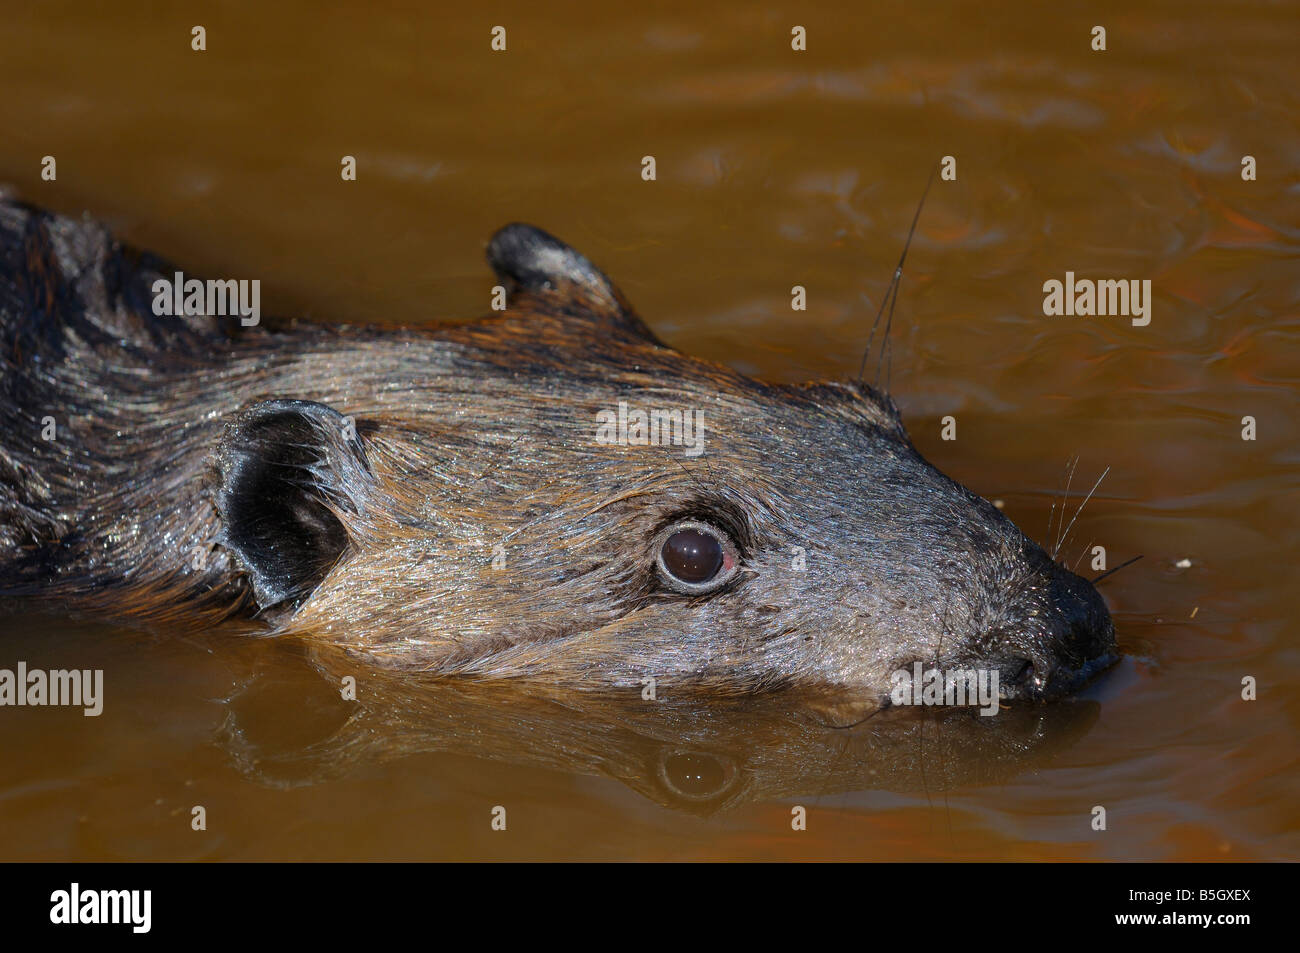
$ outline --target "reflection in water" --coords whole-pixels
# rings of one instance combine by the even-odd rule
[[[548,686],[370,672],[333,654],[317,654],[315,666],[287,679],[282,671],[269,681],[253,675],[229,697],[220,741],[244,773],[268,786],[291,787],[340,778],[367,764],[438,750],[516,764],[613,778],[661,805],[704,816],[745,803],[864,790],[937,792],[955,787],[1005,782],[1029,768],[1039,766],[1086,734],[1097,718],[1097,703],[1084,700],[1003,709],[994,717],[981,717],[972,709],[888,709],[842,727],[842,708],[826,697],[789,692],[734,699],[681,696],[649,702],[636,692],[621,696],[556,691]],[[357,701],[345,701],[337,688],[348,675],[357,678]],[[289,724],[276,714],[288,709],[303,715]]]

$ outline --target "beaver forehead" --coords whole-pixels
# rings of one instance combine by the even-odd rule
[[[626,489],[725,488],[730,486],[796,497],[820,496],[819,486],[831,497],[915,482],[916,453],[897,432],[806,404],[716,396],[705,406],[687,406],[612,390],[577,403],[555,393],[543,401],[521,393],[451,417],[444,413],[403,410],[359,417],[357,424],[372,449],[375,465],[414,494],[424,486],[437,495],[481,496],[512,488],[533,492],[544,487],[578,488],[590,497]]]
[[[404,349],[390,362],[363,351],[329,353],[329,364],[351,366],[354,384],[346,392],[326,394],[369,422],[378,434],[402,433],[410,444],[426,443],[433,449],[444,439],[467,450],[493,446],[498,434],[507,434],[525,450],[532,446],[540,458],[549,451],[566,454],[600,446],[595,435],[602,414],[625,428],[638,418],[659,428],[659,445],[674,446],[661,431],[671,417],[674,426],[685,414],[688,430],[699,422],[706,436],[703,457],[722,458],[751,446],[770,452],[785,445],[802,454],[812,444],[841,455],[875,452],[863,437],[883,437],[895,443],[908,444],[896,407],[888,397],[856,382],[821,382],[799,385],[772,384],[662,348],[634,349],[614,364],[579,355],[554,366],[499,364],[478,353],[459,352],[449,364],[445,347],[430,348],[430,360]],[[291,392],[296,381],[287,380],[280,387]]]
[[[379,520],[399,523],[398,536],[414,530],[463,538],[491,535],[556,547],[601,550],[641,546],[672,519],[699,518],[759,546],[790,544],[842,550],[856,562],[869,562],[890,551],[901,565],[1012,554],[1024,539],[997,509],[937,471],[895,432],[856,421],[808,403],[779,402],[780,411],[748,402],[728,402],[716,425],[704,414],[701,454],[687,456],[688,447],[669,444],[642,446],[598,441],[596,413],[602,408],[609,419],[618,413],[597,399],[584,414],[565,414],[561,422],[535,411],[526,424],[518,415],[495,416],[478,423],[439,429],[421,415],[379,419],[366,441],[385,501],[371,510]]]
[[[761,433],[764,427],[783,426],[787,435],[824,420],[842,420],[857,426],[882,429],[905,440],[897,409],[888,396],[861,382],[815,382],[798,385],[771,384],[710,361],[688,356],[658,343],[542,313],[507,313],[503,316],[430,330],[351,328],[304,329],[297,353],[289,361],[266,339],[237,352],[224,376],[230,389],[246,388],[270,394],[303,394],[361,416],[385,417],[424,430],[443,430],[454,423],[520,428],[543,422],[550,432],[586,431],[592,415],[623,403],[644,411],[692,410],[703,415],[711,432]]]
[[[542,313],[508,314],[504,317],[458,326],[434,346],[440,350],[453,341],[457,347],[449,353],[451,367],[485,382],[495,380],[544,401],[548,394],[563,392],[566,402],[589,403],[631,398],[647,402],[645,409],[694,409],[711,412],[721,425],[723,417],[733,416],[742,421],[819,411],[859,424],[872,425],[903,434],[897,408],[887,395],[859,381],[824,381],[793,385],[772,384],[743,374],[723,365],[679,352],[652,340],[611,334],[607,330]]]

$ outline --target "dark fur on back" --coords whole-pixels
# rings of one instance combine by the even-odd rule
[[[91,608],[120,605],[112,590],[149,577],[136,609],[142,618],[164,619],[192,613],[225,616],[241,607],[243,590],[220,560],[203,571],[183,571],[186,547],[197,545],[211,524],[208,507],[189,503],[198,475],[178,464],[212,427],[199,420],[180,420],[165,408],[169,393],[193,386],[215,359],[230,351],[239,326],[233,319],[192,316],[161,322],[151,315],[152,280],[171,271],[167,264],[118,244],[101,225],[59,217],[16,202],[0,202],[0,401],[7,425],[0,446],[0,589],[6,595],[39,594]]]

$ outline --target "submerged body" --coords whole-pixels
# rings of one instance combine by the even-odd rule
[[[272,632],[324,639],[382,667],[493,677],[530,677],[583,688],[640,687],[648,679],[736,693],[784,685],[825,686],[885,699],[892,673],[917,661],[1000,672],[1003,696],[1047,696],[1067,690],[1114,656],[1114,628],[1095,588],[1057,564],[991,505],[933,468],[912,448],[892,400],[860,382],[775,386],[678,352],[658,342],[606,277],[570,248],[530,226],[508,226],[489,245],[489,259],[510,296],[507,311],[475,322],[406,329],[299,324],[244,328],[237,317],[153,314],[154,284],[175,269],[119,245],[99,226],[0,202],[0,507],[0,595],[36,597],[75,611],[149,623],[211,624],[235,617],[253,617]],[[609,423],[640,411],[694,422],[700,447],[610,437]]]

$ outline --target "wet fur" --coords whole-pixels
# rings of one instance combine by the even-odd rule
[[[0,449],[0,595],[34,597],[77,612],[155,624],[208,626],[234,617],[254,618],[271,632],[328,640],[378,665],[488,677],[529,676],[583,687],[638,686],[647,676],[742,692],[791,683],[847,685],[881,696],[890,670],[914,658],[1029,657],[1046,671],[1055,667],[1054,598],[1090,599],[990,504],[933,469],[911,446],[892,401],[860,383],[774,386],[680,353],[658,342],[606,278],[572,251],[523,226],[499,233],[488,253],[510,293],[508,311],[479,321],[406,329],[298,324],[242,329],[232,317],[157,318],[150,311],[152,281],[173,267],[118,243],[101,227],[9,202],[0,204],[0,401],[7,421]],[[741,575],[721,592],[691,599],[668,591],[656,581],[651,540],[662,527],[679,518],[703,518],[731,534],[743,555]],[[700,408],[709,450],[692,460],[670,447],[610,447],[594,442],[596,415],[623,399],[642,407]],[[344,531],[337,554],[326,542],[319,553],[273,553],[279,493],[309,521],[332,517]],[[293,440],[250,428],[263,401],[308,402]],[[1080,664],[1113,634],[1097,617],[1098,637],[1066,659]],[[355,422],[355,439],[333,432],[334,412]],[[807,550],[807,572],[791,571],[794,546]],[[57,440],[40,439],[45,416],[56,419]],[[491,565],[497,544],[507,553],[504,570]]]

